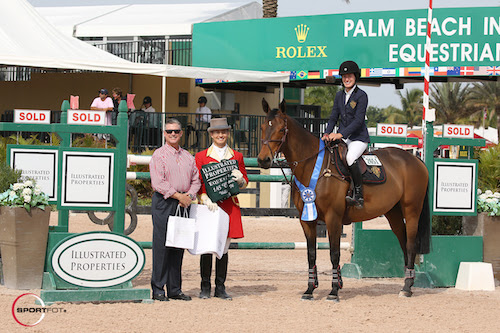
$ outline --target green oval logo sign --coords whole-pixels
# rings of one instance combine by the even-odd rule
[[[75,235],[65,239],[53,250],[50,259],[52,269],[56,275],[65,281],[74,285],[85,287],[109,287],[121,284],[129,281],[139,274],[143,269],[145,262],[145,257],[143,249],[131,238],[118,234],[107,232],[89,232]]]

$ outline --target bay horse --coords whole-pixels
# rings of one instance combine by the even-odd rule
[[[328,165],[332,159],[327,156],[332,153],[326,148],[320,175],[317,181],[315,202],[317,209],[318,220],[324,221],[327,227],[331,261],[333,269],[332,278],[332,288],[326,300],[339,301],[338,291],[343,287],[339,264],[340,258],[340,242],[343,219],[349,218],[349,222],[361,222],[385,215],[403,251],[405,266],[405,281],[399,296],[411,297],[415,274],[414,266],[416,254],[429,253],[430,241],[430,209],[428,199],[428,171],[424,163],[417,157],[401,149],[392,147],[379,149],[375,152],[385,169],[386,182],[382,184],[364,184],[364,208],[346,206],[345,197],[351,183],[339,175],[334,166]],[[286,114],[286,105],[284,100],[280,103],[279,108],[271,110],[266,100],[262,99],[262,108],[267,115],[266,120],[261,126],[262,136],[262,145],[258,157],[258,165],[265,169],[270,168],[273,160],[279,152],[283,153],[294,175],[304,186],[308,185],[318,156],[320,144],[319,139],[309,132],[297,121]],[[313,290],[318,286],[316,263],[316,221],[307,222],[300,219],[307,242],[307,251],[309,271],[308,287],[301,299],[313,300]],[[292,186],[293,202],[301,214],[304,204],[296,186]],[[329,167],[332,175],[324,173]]]

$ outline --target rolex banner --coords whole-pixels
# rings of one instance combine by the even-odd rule
[[[223,160],[219,163],[210,163],[202,166],[201,171],[202,178],[206,188],[207,194],[214,203],[228,198],[239,193],[239,188],[236,182],[232,178],[231,173],[233,169],[238,169],[238,164],[237,160]]]

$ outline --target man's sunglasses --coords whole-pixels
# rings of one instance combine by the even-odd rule
[[[166,130],[164,131],[168,134],[171,134],[173,132],[176,134],[178,134],[182,131],[177,129],[175,130]]]

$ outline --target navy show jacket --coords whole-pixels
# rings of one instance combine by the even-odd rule
[[[347,103],[345,103],[345,99],[346,95],[344,89],[343,89],[336,94],[331,114],[326,131],[326,133],[331,133],[336,125],[337,121],[339,121],[339,127],[338,132],[342,134],[344,139],[349,139],[353,141],[361,141],[369,143],[370,139],[365,122],[366,111],[368,102],[368,96],[363,90],[356,86]]]

